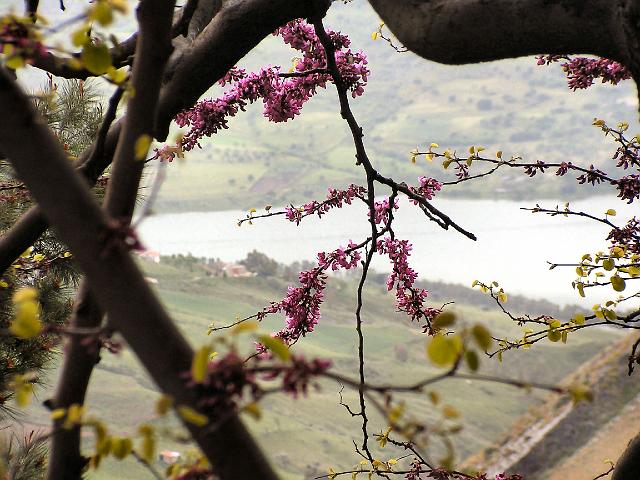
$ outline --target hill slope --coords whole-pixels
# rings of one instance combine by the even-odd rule
[[[323,382],[321,391],[295,401],[286,396],[271,396],[264,400],[264,418],[258,422],[251,421],[251,426],[286,478],[297,479],[326,472],[328,466],[349,467],[357,461],[351,440],[359,438],[359,426],[339,403],[341,389],[339,385]],[[157,279],[158,293],[194,345],[200,345],[210,340],[206,335],[207,326],[214,320],[217,324],[232,322],[236,315],[244,316],[255,312],[268,301],[280,298],[286,290],[285,282],[272,278],[208,278],[200,271],[145,263],[147,274]],[[388,381],[408,383],[437,373],[425,358],[425,339],[417,325],[412,325],[394,311],[393,296],[380,287],[373,284],[367,291],[365,314],[367,377],[374,382]],[[507,386],[451,380],[433,387],[441,393],[443,401],[462,412],[466,427],[455,439],[459,459],[494,443],[528,407],[543,401],[546,396],[536,391],[529,393]],[[133,432],[140,422],[150,420],[174,433],[181,430],[175,421],[162,422],[154,420],[152,404],[158,396],[152,383],[138,365],[131,352],[125,349],[119,356],[105,354],[92,381],[87,404],[90,412],[109,423],[113,431],[122,434]],[[593,356],[618,335],[614,331],[588,331],[581,335],[576,335],[568,345],[546,344],[518,355],[506,356],[504,364],[486,363],[483,371],[512,378],[557,382]],[[322,320],[317,329],[295,347],[295,352],[331,359],[337,371],[352,377],[356,376],[356,336],[353,325],[354,287],[351,283],[335,279],[330,282]],[[455,309],[463,321],[483,322],[497,335],[516,334],[519,329],[515,329],[499,315],[487,310],[485,306],[455,305]],[[148,478],[147,473],[131,462],[111,462],[91,478]],[[421,420],[437,418],[438,414],[425,395],[413,395],[406,398],[410,412]],[[33,407],[28,424],[47,428],[48,412],[40,407]],[[190,447],[176,440],[164,439],[160,447],[186,452]],[[448,300],[446,287],[441,285],[440,292],[432,298],[439,305]],[[263,331],[278,330],[281,319],[265,321]],[[386,425],[374,414],[371,419],[373,432],[383,429]],[[344,391],[344,401],[354,404],[354,392]],[[39,392],[39,398],[46,398],[47,392]],[[397,354],[402,349],[406,355]]]

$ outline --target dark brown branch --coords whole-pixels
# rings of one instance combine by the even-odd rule
[[[100,351],[99,341],[87,343],[89,337],[72,335],[67,340],[64,360],[54,397],[50,404],[50,408],[67,408],[73,404],[84,404],[86,392],[94,366],[99,361]],[[61,428],[60,420],[53,427],[59,433],[52,437],[48,466],[48,478],[67,478],[72,479],[81,478],[82,472],[86,465],[86,461],[81,454],[80,433],[80,426],[75,426],[70,429]],[[83,282],[78,292],[72,316],[69,323],[72,328],[80,328],[85,329],[99,327],[102,320],[102,312],[90,292],[87,284]]]
[[[427,59],[446,64],[466,64],[539,54],[585,53],[625,61],[627,57],[622,15],[632,12],[622,12],[626,5],[638,3],[607,0],[368,0],[397,38],[410,50]]]
[[[625,451],[616,463],[613,473],[612,480],[637,480],[640,476],[640,435],[637,435],[628,445]]]
[[[120,135],[114,158],[114,166],[105,201],[105,209],[110,216],[117,218],[131,218],[144,163],[135,158],[135,142],[142,136],[151,134],[155,117],[153,113],[157,103],[163,70],[172,49],[170,35],[171,20],[175,1],[154,2],[147,0],[140,3],[137,10],[140,27],[136,52],[138,59],[135,63],[130,82],[135,93],[128,103],[128,113],[124,121],[124,133]],[[93,367],[99,357],[100,346],[98,342],[89,348],[83,338],[73,337],[70,342],[56,396],[53,402],[53,408],[66,408],[75,403],[82,405]],[[48,479],[79,478],[83,464],[80,448],[80,428],[77,427],[54,438],[48,468]],[[71,327],[86,328],[97,328],[101,325],[102,313],[91,293],[89,285],[84,282],[77,295],[77,308],[71,322]],[[106,118],[101,127],[93,154],[100,157],[103,153],[105,140],[109,125],[113,120],[123,91],[119,88],[111,99]],[[64,420],[58,420],[57,426]]]
[[[88,334],[72,335],[66,340],[65,357],[54,397],[50,406],[54,408],[66,408],[73,404],[83,404],[86,391],[94,365],[99,361],[100,347],[98,339],[92,344],[87,342]],[[59,429],[59,433],[52,440],[48,468],[50,478],[79,478],[85,463],[80,451],[80,426],[69,429]],[[102,322],[102,312],[91,295],[87,284],[83,282],[78,291],[74,311],[69,322],[70,331],[98,330]],[[117,108],[124,90],[119,87],[111,98],[100,129],[93,153],[93,155],[102,155],[107,132],[116,115]]]
[[[124,247],[106,248],[113,233],[112,227],[93,198],[85,183],[70,166],[65,153],[54,136],[38,117],[28,99],[9,76],[2,72],[0,76],[0,105],[4,114],[0,117],[0,147],[7,155],[19,176],[27,185],[49,221],[55,226],[61,240],[67,243],[85,274],[100,306],[107,314],[113,327],[119,331],[162,391],[174,398],[175,404],[199,409],[199,400],[195,392],[185,386],[182,374],[190,369],[194,352],[168,316]],[[204,428],[191,424],[186,426],[223,480],[251,480],[258,478],[269,480],[276,478],[258,446],[238,418],[234,416],[220,426],[215,434],[207,435]],[[46,162],[40,161],[43,150],[49,155]]]
[[[360,407],[359,415],[362,419],[362,449],[368,460],[373,463],[373,457],[369,449],[368,442],[369,437],[364,385],[366,381],[365,377],[364,338],[362,313],[363,303],[363,290],[371,263],[376,250],[377,239],[379,234],[375,221],[375,187],[374,182],[377,173],[370,162],[364,145],[362,129],[358,124],[350,107],[347,92],[339,72],[335,58],[335,48],[333,42],[325,30],[321,19],[317,19],[314,23],[314,30],[325,51],[327,68],[335,84],[339,99],[341,116],[347,123],[352,134],[356,153],[357,164],[362,165],[365,171],[367,182],[367,203],[369,211],[369,220],[371,228],[371,245],[367,252],[366,258],[362,265],[362,272],[357,289],[356,328],[358,339],[358,354],[359,374],[358,391]]]

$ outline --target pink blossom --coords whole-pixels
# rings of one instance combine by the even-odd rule
[[[422,176],[418,178],[420,185],[419,187],[409,187],[412,192],[428,200],[432,200],[436,194],[436,192],[440,191],[442,187],[441,183],[434,179],[429,177]],[[408,199],[415,205],[419,203],[413,199]]]
[[[399,240],[386,237],[377,241],[377,249],[378,253],[387,255],[391,261],[393,268],[387,280],[387,290],[396,289],[396,305],[399,311],[403,311],[414,321],[426,320],[425,332],[430,332],[430,322],[441,311],[424,305],[429,291],[414,286],[418,274],[408,265],[408,259],[413,246],[406,240]]]
[[[278,332],[274,332],[273,336],[281,339],[288,345],[295,343],[299,338],[314,330],[321,316],[320,307],[324,299],[324,292],[326,285],[326,276],[324,272],[330,269],[334,271],[341,269],[346,270],[357,267],[361,257],[359,250],[363,247],[350,241],[347,248],[340,247],[331,253],[320,252],[317,256],[319,266],[299,273],[300,287],[289,286],[286,296],[279,302],[273,302],[256,315],[261,322],[268,314],[283,313],[285,317],[285,327]],[[259,353],[265,353],[264,345],[257,344],[256,348]]]
[[[286,44],[301,52],[302,56],[294,67],[294,73],[316,71],[312,73],[290,77],[281,73],[281,67],[264,67],[258,72],[248,73],[234,66],[218,83],[223,86],[230,85],[220,98],[202,100],[193,107],[178,114],[174,120],[181,127],[189,127],[188,131],[181,140],[181,150],[189,151],[198,146],[200,139],[216,134],[219,130],[228,128],[228,119],[245,110],[246,106],[259,100],[263,101],[263,115],[273,122],[285,122],[299,115],[304,104],[321,88],[325,88],[332,79],[331,75],[323,71],[326,67],[325,52],[311,25],[301,20],[295,20],[277,30],[274,34],[280,36]],[[350,40],[339,32],[327,31],[336,49],[336,61],[342,81],[354,98],[363,94],[369,73],[366,56],[361,52],[352,52],[349,48]],[[160,149],[154,158],[173,159],[173,152]]]
[[[285,215],[288,220],[299,225],[303,218],[310,215],[316,214],[321,217],[333,208],[341,208],[345,204],[350,205],[356,198],[364,200],[367,192],[364,187],[352,184],[345,190],[340,190],[332,188],[328,188],[328,194],[325,200],[321,202],[315,201],[310,202],[300,207],[289,206],[285,208]]]
[[[599,78],[602,82],[617,85],[620,81],[630,79],[631,77],[630,71],[622,64],[616,61],[604,58],[594,59],[583,57],[568,58],[568,57],[556,55],[538,56],[537,61],[538,65],[546,65],[564,60],[567,60],[561,65],[567,75],[568,85],[572,90],[581,89],[585,89],[593,85],[594,81]]]
[[[389,215],[391,210],[390,205],[390,200],[388,197],[383,200],[379,202],[374,202],[374,220],[376,224],[380,224],[387,225],[389,220]],[[394,201],[393,209],[398,209],[397,199]],[[371,216],[371,212],[369,211],[369,217]]]

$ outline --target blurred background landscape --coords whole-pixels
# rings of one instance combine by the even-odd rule
[[[311,100],[297,119],[281,124],[268,123],[259,105],[253,105],[230,121],[231,126],[167,167],[159,195],[152,207],[155,214],[142,222],[140,230],[146,245],[155,255],[139,262],[183,331],[196,346],[208,343],[207,326],[228,324],[282,298],[289,284],[297,283],[296,272],[321,249],[337,248],[367,229],[366,218],[338,216],[330,228],[316,222],[311,234],[298,238],[284,219],[267,220],[269,226],[235,227],[250,208],[279,207],[323,198],[328,188],[363,182],[362,169],[356,166],[350,133],[339,115],[335,91],[331,87]],[[631,81],[615,87],[598,85],[586,91],[569,92],[560,66],[540,67],[533,57],[473,66],[444,66],[425,61],[409,53],[396,53],[385,42],[370,37],[380,21],[365,1],[357,0],[347,5],[335,1],[324,24],[349,34],[353,49],[367,52],[371,74],[364,96],[351,102],[374,166],[383,174],[413,184],[420,175],[448,179],[439,161],[410,163],[409,151],[435,143],[464,155],[471,144],[529,160],[564,161],[611,168],[614,144],[591,125],[595,116],[613,124],[626,120],[637,133],[637,98]],[[630,339],[618,331],[602,328],[574,334],[566,345],[546,342],[505,357],[503,363],[483,358],[481,372],[517,379],[556,383],[587,382],[595,392],[595,403],[575,408],[557,397],[502,385],[478,384],[453,379],[436,386],[443,403],[434,406],[426,395],[410,395],[406,401],[412,415],[437,423],[445,404],[459,410],[464,428],[455,438],[457,461],[469,466],[524,472],[527,479],[590,479],[608,468],[603,461],[615,458],[640,427],[639,386],[625,375]],[[518,209],[539,202],[551,207],[574,200],[600,214],[608,207],[625,213],[634,211],[600,190],[578,185],[573,177],[537,176],[531,180],[521,171],[507,170],[487,178],[444,189],[433,203],[481,237],[475,246],[415,214],[401,221],[403,238],[415,238],[414,260],[435,307],[454,300],[453,308],[462,322],[486,324],[496,336],[522,336],[522,329],[512,324],[487,297],[468,288],[472,279],[499,280],[510,294],[509,305],[515,312],[550,315],[567,321],[576,311],[589,310],[597,296],[580,301],[570,284],[573,273],[549,272],[545,260],[574,261],[586,251],[606,248],[606,232],[586,222],[534,217]],[[276,395],[265,400],[261,421],[247,419],[285,479],[307,479],[326,474],[327,467],[349,468],[359,460],[352,447],[360,426],[340,404],[341,386],[323,382],[320,390],[298,400]],[[384,289],[385,264],[379,263],[366,291],[367,378],[408,383],[438,372],[425,358],[425,336],[394,309],[394,297]],[[149,420],[174,433],[180,429],[175,419],[155,420],[150,407],[159,395],[128,349],[117,355],[104,354],[89,390],[88,409],[124,435]],[[339,373],[356,376],[356,334],[353,323],[356,279],[348,276],[331,277],[320,326],[294,349],[298,353],[330,359]],[[296,54],[276,38],[268,38],[239,65],[249,70],[276,64],[287,70]],[[278,261],[272,272],[246,266],[247,276],[223,276],[211,271],[208,258],[237,265],[255,248]],[[109,461],[89,479],[149,478],[149,472],[134,462]],[[35,404],[26,416],[15,420],[26,428],[47,429],[49,412]],[[70,2],[63,16],[54,1],[43,2],[44,11],[60,22],[80,5]],[[160,447],[187,455],[192,446],[171,438]],[[147,202],[158,168],[151,164],[140,204]],[[134,28],[130,18],[117,24],[113,32],[121,39]],[[280,329],[281,319],[270,319],[260,326],[264,332]],[[35,89],[42,80],[27,71],[22,80]],[[353,403],[355,395],[345,389],[344,400]],[[384,429],[384,422],[374,415],[373,423]],[[219,96],[224,89],[215,87],[209,96]],[[37,396],[43,401],[50,393],[42,389]],[[55,367],[50,374],[50,385],[55,383]]]

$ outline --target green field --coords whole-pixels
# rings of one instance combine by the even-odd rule
[[[246,420],[285,478],[298,479],[326,472],[327,467],[349,467],[358,461],[351,440],[359,441],[359,425],[339,403],[340,385],[322,381],[322,390],[296,400],[280,395],[268,397],[263,404],[264,415],[261,421]],[[273,278],[241,278],[231,279],[207,277],[197,270],[182,270],[163,264],[158,265],[143,263],[148,275],[158,280],[158,293],[184,333],[196,347],[209,341],[205,330],[212,321],[219,325],[233,321],[235,317],[254,313],[269,301],[281,298],[286,290],[286,283]],[[426,340],[417,325],[412,325],[393,310],[393,295],[373,284],[366,292],[365,322],[367,378],[372,382],[408,383],[439,372],[427,360],[424,351]],[[472,383],[453,379],[433,387],[442,395],[443,402],[462,411],[465,428],[455,439],[458,459],[491,445],[506,431],[514,420],[532,405],[542,400],[546,395],[536,391],[530,393],[502,385]],[[115,434],[131,434],[141,422],[152,421],[174,434],[181,429],[174,420],[155,420],[152,406],[158,396],[152,383],[139,367],[130,351],[126,349],[118,355],[104,354],[92,381],[87,403],[90,412],[107,422]],[[546,343],[536,348],[506,356],[503,364],[485,361],[484,371],[513,378],[558,382],[618,336],[612,332],[590,330],[571,338],[567,345]],[[321,325],[294,348],[297,353],[331,359],[336,371],[355,378],[357,370],[356,339],[353,316],[355,301],[354,284],[337,279],[330,281]],[[485,306],[460,305],[453,306],[462,322],[486,324],[496,335],[518,334],[519,329],[510,325],[507,320]],[[104,479],[129,478],[151,478],[133,459],[124,462],[108,461],[89,478]],[[424,394],[412,394],[405,398],[408,409],[416,419],[436,421],[440,416]],[[46,428],[48,420],[45,408],[34,406],[29,413],[27,424]],[[164,439],[160,447],[186,452],[192,447],[174,440]],[[280,329],[281,318],[264,321],[262,328],[264,332]],[[384,422],[372,411],[372,433],[386,428]],[[355,393],[344,391],[344,400],[355,406]],[[405,361],[398,361],[397,348],[406,348],[408,354]],[[450,299],[442,293],[432,300],[438,305]],[[399,456],[400,452],[387,449],[380,457]],[[38,397],[45,400],[47,393],[40,391]],[[436,457],[440,454],[437,445],[434,450]],[[245,347],[252,348],[248,338]]]

